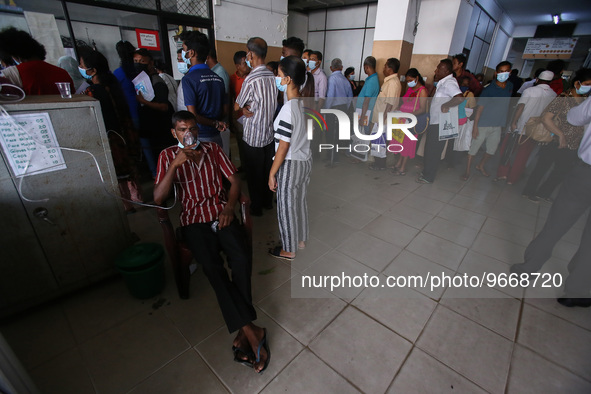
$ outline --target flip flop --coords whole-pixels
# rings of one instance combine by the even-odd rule
[[[272,256],[277,258],[285,260],[290,261],[294,259],[294,257],[290,257],[281,255],[281,250],[283,249],[279,246],[274,247],[276,248],[272,248],[268,249],[268,253]]]
[[[253,368],[253,363],[251,360],[255,358],[255,357],[254,353],[250,350],[246,351],[243,349],[238,347],[232,346],[232,350],[234,355],[234,361],[243,365],[250,368]],[[248,359],[244,359],[240,356],[246,356],[247,358]]]
[[[257,351],[255,362],[256,363],[260,362],[260,353],[261,347],[263,347],[267,353],[267,358],[265,361],[263,368],[259,371],[256,373],[260,374],[268,367],[270,360],[271,354],[269,346],[267,340],[267,335],[266,328],[263,328],[264,332],[264,335],[258,346]]]

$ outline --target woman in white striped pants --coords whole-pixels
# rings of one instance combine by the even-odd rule
[[[268,250],[270,254],[275,257],[287,260],[295,259],[296,249],[305,247],[305,242],[308,238],[308,217],[306,195],[312,163],[312,157],[310,147],[310,142],[307,138],[304,115],[300,97],[313,97],[314,91],[314,83],[312,75],[306,72],[306,66],[300,58],[295,56],[289,56],[280,61],[276,82],[277,88],[287,93],[287,101],[282,108],[274,122],[275,148],[276,152],[269,176],[269,185],[270,189],[277,192],[277,211],[282,245]]]

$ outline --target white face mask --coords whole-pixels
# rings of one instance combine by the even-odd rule
[[[350,74],[349,77],[349,78],[352,82],[355,78],[355,75],[354,74]]]
[[[310,70],[312,70],[316,68],[316,61],[310,60],[308,62],[308,68],[309,66]]]
[[[192,149],[195,150],[200,145],[200,141],[195,138],[191,132],[187,132],[184,137],[183,139],[183,143],[180,142],[180,139],[177,145],[181,149],[191,145],[196,144]]]

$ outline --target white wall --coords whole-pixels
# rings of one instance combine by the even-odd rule
[[[360,80],[368,77],[363,73],[361,65],[364,58],[371,55],[374,37],[374,28],[376,24],[377,4],[355,6],[309,12],[308,17],[308,29],[307,40],[301,37],[305,41],[308,48],[322,52],[324,56],[322,67],[326,74],[330,75],[330,63],[332,59],[338,57],[343,61],[344,68],[355,67],[355,79]]]
[[[501,28],[503,28],[507,34],[512,35],[515,29],[515,25],[511,18],[505,13],[503,13],[503,14],[499,23],[500,23]]]
[[[379,1],[377,5],[375,40],[404,40],[414,44],[414,37],[412,33],[414,29],[416,10],[416,3],[420,0],[399,0],[397,1]]]
[[[14,27],[20,30],[24,31],[29,32],[29,28],[26,20],[23,15],[7,14],[3,13],[0,19],[0,30],[9,27]]]
[[[502,29],[498,29],[496,35],[492,44],[492,48],[489,52],[489,57],[485,63],[485,66],[493,69],[496,68],[496,65],[505,59],[504,58],[509,41],[509,37]]]
[[[514,38],[525,37],[534,37],[537,26],[533,25],[535,26],[516,26],[514,30],[512,35]]]
[[[471,18],[473,11],[473,6],[469,3],[465,1],[462,1],[459,6],[457,17],[449,51],[448,53],[454,55],[460,53],[462,53],[468,32]]]
[[[414,43],[413,54],[449,54],[456,21],[460,5],[464,0],[422,0],[420,6],[418,31]]]
[[[287,21],[288,17],[287,6],[287,0],[241,0],[231,1],[221,0],[220,6],[213,6],[214,16],[214,22],[216,39],[226,41],[241,43],[245,43],[251,37],[257,36],[265,39],[269,46],[281,46],[281,41],[287,37]]]
[[[574,36],[591,35],[591,23],[578,23],[573,33],[573,37]]]
[[[287,33],[287,37],[292,37],[294,36],[300,38],[307,44],[308,26],[308,15],[298,12],[290,11],[288,17]]]

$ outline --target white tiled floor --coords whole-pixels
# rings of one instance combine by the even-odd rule
[[[319,161],[314,164],[309,194],[311,239],[291,264],[268,257],[265,250],[278,241],[277,220],[273,211],[254,219],[253,296],[258,315],[257,324],[267,327],[272,354],[269,369],[260,376],[232,361],[231,335],[227,332],[212,289],[199,269],[192,277],[190,300],[179,300],[169,268],[164,293],[150,300],[136,300],[129,295],[121,279],[115,278],[1,323],[0,330],[43,393],[276,393],[283,392],[312,393],[329,392],[408,393],[445,392],[466,393],[591,392],[591,309],[565,309],[553,299],[522,299],[522,290],[499,287],[472,290],[448,288],[405,290],[360,289],[327,291],[316,289],[303,298],[292,296],[293,287],[303,275],[327,275],[338,270],[352,275],[424,275],[431,273],[459,274],[507,273],[510,265],[521,261],[526,246],[543,226],[549,207],[545,204],[536,205],[520,197],[522,183],[511,186],[498,184],[475,173],[467,183],[459,181],[459,170],[441,169],[434,185],[415,184],[413,161],[406,177],[394,177],[389,171],[372,172],[363,164],[351,164],[345,157],[341,165],[328,169]],[[143,241],[162,242],[162,233],[153,211],[143,210],[129,217],[130,225]],[[582,227],[581,221],[560,241],[548,266],[566,273],[565,265],[576,250]]]

